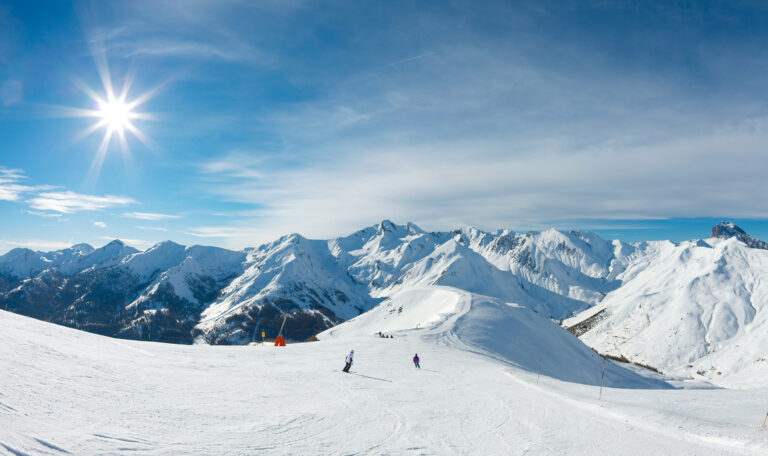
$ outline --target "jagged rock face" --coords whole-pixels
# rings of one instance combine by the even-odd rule
[[[758,239],[753,238],[750,236],[742,229],[731,222],[723,221],[713,227],[711,237],[727,239],[734,237],[745,243],[748,247],[760,249],[768,250],[768,243]]]

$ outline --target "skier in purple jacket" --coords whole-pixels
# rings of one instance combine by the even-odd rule
[[[418,354],[415,354],[413,358],[413,360],[415,367],[420,369],[419,360]]]
[[[347,372],[348,373],[350,368],[353,363],[354,355],[354,350],[350,350],[352,351],[349,353],[345,359],[345,367],[343,368],[343,372]]]

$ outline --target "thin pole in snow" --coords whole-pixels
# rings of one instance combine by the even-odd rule
[[[763,423],[761,426],[761,428],[766,428],[766,424],[768,421],[768,413],[767,413]]]
[[[537,385],[539,382],[539,380],[542,369],[542,364],[540,361],[539,366],[537,378]]]
[[[603,364],[601,380],[600,391],[599,396],[599,400],[601,400],[602,396],[602,392],[604,383],[604,379],[606,368],[606,360],[607,359],[603,358]]]

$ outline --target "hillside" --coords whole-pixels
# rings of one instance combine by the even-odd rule
[[[737,237],[727,239],[717,238],[682,243],[669,249],[644,270],[610,294],[594,308],[566,322],[569,326],[602,309],[592,328],[581,336],[582,340],[602,353],[625,357],[630,360],[653,366],[667,373],[705,378],[719,384],[733,385],[761,381],[768,373],[768,365],[763,358],[767,347],[766,328],[768,293],[764,279],[768,270],[768,251],[748,247]]]

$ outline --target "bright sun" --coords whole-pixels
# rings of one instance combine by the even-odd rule
[[[99,101],[99,111],[101,119],[109,129],[115,132],[122,133],[129,124],[132,117],[132,113],[129,105],[122,101],[113,99],[109,101]]]
[[[146,135],[142,132],[136,122],[156,120],[155,115],[145,112],[137,112],[136,109],[147,101],[153,96],[157,89],[145,93],[135,98],[129,99],[128,94],[133,78],[132,74],[125,78],[122,88],[118,91],[114,86],[104,63],[100,71],[104,88],[103,96],[84,84],[80,87],[94,102],[92,109],[65,108],[66,116],[93,118],[97,120],[83,131],[78,137],[82,138],[100,130],[105,131],[101,142],[92,162],[89,176],[97,178],[110,146],[114,142],[118,143],[125,159],[129,161],[131,157],[128,141],[129,133],[149,148],[156,149],[155,143]]]
[[[55,107],[55,116],[66,117],[79,117],[95,119],[93,123],[77,135],[77,139],[82,139],[98,131],[103,131],[103,136],[92,161],[88,176],[89,181],[97,180],[108,152],[113,149],[112,144],[117,143],[126,163],[130,163],[132,158],[128,140],[130,135],[149,149],[157,150],[158,146],[141,129],[144,122],[157,120],[157,115],[147,112],[139,112],[140,107],[149,100],[160,90],[161,85],[138,96],[128,97],[133,81],[135,72],[131,71],[122,78],[122,87],[118,89],[114,84],[106,59],[106,55],[103,51],[94,53],[94,61],[104,89],[98,92],[82,81],[76,81],[78,85],[93,102],[88,108],[80,108],[61,106]]]

